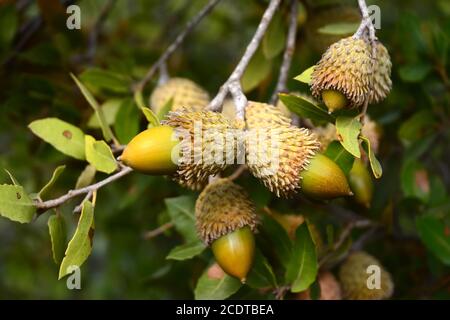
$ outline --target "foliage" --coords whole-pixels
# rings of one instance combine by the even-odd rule
[[[120,168],[116,152],[141,130],[158,124],[172,106],[171,98],[160,114],[155,116],[147,102],[152,89],[157,85],[157,76],[140,92],[133,92],[135,86],[189,19],[199,11],[206,1],[116,1],[99,32],[93,56],[89,39],[105,2],[81,0],[82,30],[68,30],[65,26],[65,9],[56,1],[30,1],[29,5],[20,7],[10,0],[0,4],[0,107],[0,167],[6,170],[0,178],[0,298],[199,298],[210,299],[239,298],[274,299],[288,286],[290,290],[283,298],[292,298],[294,293],[317,287],[317,274],[325,269],[335,272],[340,262],[367,232],[356,227],[340,242],[350,216],[369,221],[376,229],[376,240],[363,243],[363,248],[378,258],[392,274],[395,284],[394,298],[450,298],[448,283],[450,260],[450,148],[450,84],[449,77],[450,39],[450,10],[446,1],[374,1],[382,10],[382,27],[376,34],[389,50],[393,64],[392,79],[394,87],[388,98],[379,104],[369,106],[368,114],[383,129],[378,153],[361,129],[362,125],[354,111],[329,114],[323,105],[308,98],[312,69],[323,53],[319,48],[355,31],[358,25],[348,21],[307,23],[328,8],[357,7],[357,1],[302,1],[308,17],[299,21],[296,46],[287,84],[290,93],[280,93],[280,100],[303,122],[316,126],[333,123],[340,138],[323,151],[348,174],[355,158],[366,157],[374,177],[375,191],[370,208],[362,208],[349,199],[337,199],[327,203],[308,200],[301,196],[289,200],[276,198],[246,173],[235,181],[245,188],[256,205],[262,221],[256,236],[257,250],[254,265],[244,285],[234,278],[210,279],[206,270],[214,260],[210,251],[196,236],[194,206],[199,193],[186,190],[164,177],[130,174],[94,193],[92,201],[83,201],[80,214],[72,211],[83,199],[78,197],[59,207],[45,212],[35,207],[36,201],[48,200],[103,179]],[[268,1],[222,1],[204,20],[167,62],[170,75],[189,78],[202,85],[214,96],[238,61],[254,32]],[[266,102],[272,96],[287,39],[290,1],[284,1],[242,77],[242,86],[249,100]],[[67,290],[64,278],[70,265],[82,266],[82,290]],[[290,234],[276,216],[300,215],[307,220]],[[22,46],[23,28],[35,16],[42,20],[42,24]],[[154,237],[144,237],[149,231],[168,224],[173,225]]]

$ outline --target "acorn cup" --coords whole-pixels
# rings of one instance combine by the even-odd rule
[[[344,298],[351,300],[376,300],[387,299],[392,296],[394,289],[394,284],[390,274],[380,263],[376,258],[365,252],[361,251],[350,254],[342,264],[339,271],[339,277],[343,292]],[[379,288],[373,287],[369,287],[369,278],[371,275],[369,267],[378,267],[380,272]]]
[[[354,196],[353,198],[355,202],[367,208],[369,208],[372,200],[374,187],[371,175],[368,169],[364,163],[361,159],[355,159],[353,166],[349,173],[349,183]]]
[[[189,108],[195,111],[199,111],[209,104],[209,96],[208,92],[191,80],[183,78],[171,78],[165,83],[156,87],[152,93],[149,102],[152,109],[157,115],[170,99],[173,99],[171,110],[176,111],[182,108]]]
[[[255,241],[253,232],[255,232],[258,221],[253,204],[250,200],[245,190],[228,179],[218,179],[207,186],[202,192],[196,202],[195,211],[197,232],[202,241],[207,245],[211,247],[217,263],[228,274],[239,279],[241,282],[245,283],[246,277],[252,266],[255,252]]]
[[[315,199],[324,200],[332,199],[334,198],[353,195],[348,183],[347,179],[344,173],[336,163],[324,155],[322,154],[317,154],[309,161],[309,165],[300,173],[301,179],[301,189],[303,193]]]
[[[222,115],[218,113],[207,111],[193,111],[182,109],[168,113],[166,120],[162,121],[162,125],[145,130],[132,139],[125,149],[120,159],[127,165],[136,170],[144,173],[158,175],[171,175],[173,179],[181,185],[194,190],[199,190],[207,184],[209,175],[214,175],[224,170],[227,166],[230,158],[234,159],[235,149],[235,141],[227,138],[229,130],[237,128],[237,122],[231,122]]]

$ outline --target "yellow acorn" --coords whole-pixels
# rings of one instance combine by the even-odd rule
[[[374,66],[373,81],[373,89],[370,93],[369,100],[369,104],[373,103],[377,103],[383,100],[387,96],[390,91],[392,87],[392,82],[390,78],[392,65],[389,54],[385,46],[381,42],[377,41],[375,42],[376,50],[376,57]]]
[[[228,179],[218,179],[207,186],[202,192],[197,200],[195,208],[196,222],[197,233],[204,243],[211,246],[212,250],[217,262],[226,273],[239,279],[244,282],[253,262],[255,246],[253,231],[256,231],[256,226],[258,221],[253,204],[250,200],[245,190]]]
[[[209,94],[201,87],[191,80],[183,78],[171,78],[165,83],[155,88],[150,97],[150,106],[157,115],[172,97],[173,101],[171,110],[175,111],[181,108],[189,108],[196,111],[202,110],[209,102]]]
[[[339,283],[331,272],[325,271],[318,274],[318,280],[320,288],[320,295],[319,300],[342,300],[342,296],[341,287]],[[301,300],[311,300],[310,289],[307,290],[299,293],[298,292],[295,296],[296,299]]]
[[[270,216],[280,224],[286,231],[288,235],[291,239],[295,239],[295,232],[298,226],[300,226],[305,220],[303,216],[304,215],[290,214],[281,214],[276,212],[270,211]]]
[[[376,300],[387,299],[392,296],[394,289],[394,284],[390,274],[380,263],[376,258],[365,252],[360,251],[351,254],[344,262],[341,266],[339,272],[339,277],[342,287],[344,298],[351,300]],[[378,269],[380,272],[379,286],[377,289],[376,273]]]
[[[131,140],[121,155],[121,161],[125,164],[138,171],[149,174],[158,175],[164,175],[176,173],[179,154],[179,140],[176,136],[173,128],[169,126],[156,126],[148,129],[140,133]]]
[[[349,173],[349,183],[354,196],[353,198],[355,202],[369,209],[372,199],[373,193],[373,183],[371,175],[363,161],[359,159],[355,159],[353,166]]]
[[[331,112],[347,107],[357,107],[362,105],[370,93],[372,80],[372,67],[371,48],[365,40],[351,37],[347,37],[338,41],[330,46],[323,55],[321,59],[316,65],[312,74],[311,89],[313,96],[317,98],[322,98]]]
[[[344,173],[337,164],[323,154],[317,154],[312,158],[310,159],[309,164],[301,173],[300,175],[302,179],[301,186],[303,193],[313,198],[323,200],[352,195],[347,179]]]

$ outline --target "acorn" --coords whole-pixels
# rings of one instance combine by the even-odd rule
[[[165,83],[155,88],[150,97],[150,106],[157,115],[172,97],[173,101],[171,110],[176,111],[182,108],[189,108],[195,111],[199,111],[208,105],[210,99],[208,92],[191,80],[183,78],[171,78]]]
[[[371,175],[369,171],[364,163],[361,159],[355,159],[353,166],[349,173],[349,181],[350,187],[354,195],[353,200],[354,198],[355,202],[367,208],[369,208],[372,200],[374,187]]]
[[[361,106],[367,98],[371,90],[372,72],[371,46],[364,40],[351,37],[347,37],[340,40],[329,47],[315,67],[311,79],[311,90],[314,97],[322,99],[331,113],[341,109]]]
[[[169,175],[175,173],[178,167],[179,151],[179,139],[176,137],[174,129],[169,126],[163,125],[150,128],[138,134],[132,139],[124,150],[120,158],[123,163],[138,171],[149,174],[156,175]]]
[[[328,271],[323,272],[319,273],[318,278],[320,289],[320,295],[319,300],[342,300],[342,295],[341,286],[332,273]],[[295,295],[295,298],[299,300],[311,300],[310,289],[306,290],[307,291],[300,292]]]
[[[195,209],[197,232],[200,238],[206,245],[210,245],[217,262],[226,273],[239,279],[244,282],[253,262],[255,247],[255,241],[253,232],[255,232],[258,221],[254,206],[243,188],[235,184],[230,180],[225,178],[216,180],[209,184],[202,192],[197,199]]]
[[[309,164],[300,174],[302,179],[301,184],[302,192],[310,197],[323,200],[337,198],[335,197],[349,196],[353,194],[350,189],[347,179],[344,173],[336,163],[324,155],[322,154],[317,154],[312,158],[310,159]]]
[[[369,104],[373,103],[377,103],[385,99],[392,87],[392,82],[390,77],[392,65],[389,54],[385,46],[380,42],[376,41],[374,45],[376,46],[376,53],[374,66],[373,81],[373,89],[370,93],[369,98]]]
[[[130,141],[120,158],[125,164],[138,171],[150,174],[168,174],[181,185],[197,191],[205,186],[210,175],[215,175],[225,169],[229,163],[234,161],[236,144],[233,138],[229,139],[228,131],[235,128],[236,122],[230,122],[220,114],[208,111],[190,111],[182,108],[178,111],[168,113],[166,120],[162,121],[163,125],[145,130]]]
[[[376,258],[365,252],[361,251],[350,254],[341,266],[339,272],[339,278],[342,286],[344,298],[351,300],[376,300],[387,299],[392,296],[394,289],[394,284],[390,274],[380,263]],[[380,288],[368,288],[368,280],[372,275],[369,266],[376,266],[380,268]]]
[[[280,224],[285,230],[290,238],[293,239],[295,238],[295,232],[299,225],[300,226],[305,220],[303,216],[304,215],[292,214],[282,214],[272,211],[270,211],[270,216]]]

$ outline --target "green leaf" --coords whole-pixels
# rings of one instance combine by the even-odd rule
[[[307,223],[304,223],[298,227],[296,231],[296,237],[293,248],[291,259],[287,270],[286,271],[286,281],[291,284],[291,292],[300,292],[306,290],[315,281],[318,271],[318,266],[315,246],[310,234]]]
[[[407,65],[401,66],[399,69],[399,75],[402,80],[406,82],[414,82],[414,83],[423,81],[432,69],[430,65],[427,63],[421,63],[423,64]]]
[[[283,22],[282,16],[279,11],[274,15],[274,16],[263,38],[262,47],[264,55],[268,60],[272,59],[282,52],[285,46],[286,34],[285,30],[285,26]]]
[[[64,165],[60,165],[62,166],[58,166],[54,171],[51,178],[44,187],[40,190],[38,194],[39,198],[43,200],[47,198],[48,194],[55,183],[61,174],[65,169],[66,166]]]
[[[280,100],[285,104],[288,109],[298,115],[302,118],[306,118],[317,121],[334,122],[335,118],[322,108],[311,101],[309,101],[302,97],[291,94],[285,94],[281,93],[279,96]]]
[[[93,181],[95,177],[96,171],[95,167],[89,164],[85,168],[80,175],[77,180],[75,188],[77,189],[85,187],[91,184]]]
[[[229,297],[233,294],[237,292],[242,285],[240,281],[235,278],[231,277],[227,275],[220,279],[211,279],[208,275],[206,270],[199,279],[197,283],[196,287],[194,291],[194,295],[196,300],[223,300]]]
[[[343,22],[341,23],[336,23],[328,24],[322,27],[317,30],[319,34],[336,35],[348,35],[352,34],[356,32],[359,26],[359,23],[347,23]]]
[[[361,156],[358,137],[361,131],[362,125],[358,118],[340,116],[336,120],[336,131],[342,145],[347,151],[357,158],[360,158]]]
[[[22,186],[12,185],[0,185],[0,215],[13,221],[24,223],[28,223],[32,220],[35,213],[36,209],[32,200],[24,190]]]
[[[352,168],[354,160],[354,157],[347,151],[343,147],[340,142],[336,141],[332,141],[327,148],[324,154],[338,165],[346,175],[347,175]]]
[[[139,131],[139,119],[140,115],[139,110],[132,99],[125,99],[121,105],[116,117],[114,128],[116,133],[119,140],[122,144],[127,144]]]
[[[56,264],[59,265],[64,257],[64,253],[66,244],[66,229],[64,221],[62,216],[58,214],[54,214],[49,217],[48,221],[48,225],[49,231],[52,247],[53,259]]]
[[[97,117],[99,123],[101,127],[104,138],[106,141],[110,141],[114,136],[110,128],[107,123],[105,116],[102,110],[93,96],[85,86],[79,81],[75,75],[71,74],[72,79],[73,79],[85,98],[89,104],[93,109],[94,110]]]
[[[446,265],[450,265],[450,236],[448,232],[449,226],[445,224],[444,220],[429,214],[423,215],[416,218],[416,226],[420,237],[423,242],[429,251],[430,251]]]
[[[277,287],[277,281],[274,273],[271,266],[267,260],[261,252],[257,248],[256,252],[254,262],[251,270],[247,278],[246,284],[255,289],[264,288]]]
[[[189,243],[173,248],[167,256],[166,259],[181,260],[183,260],[190,259],[202,253],[206,248],[206,246],[200,241],[199,240]]]
[[[181,196],[174,198],[169,198],[165,199],[165,203],[167,207],[168,212],[177,230],[184,238],[187,243],[192,242],[198,239],[196,232],[195,221],[195,198],[191,196]]]
[[[86,261],[92,250],[92,244],[94,216],[94,209],[92,203],[89,201],[84,201],[83,204],[82,209],[77,228],[65,251],[65,255],[60,266],[59,275],[59,280],[70,273],[72,267],[79,267]]]
[[[85,135],[85,142],[86,150],[85,148],[86,157],[87,161],[99,171],[109,174],[113,172],[117,169],[117,163],[108,144],[104,141],[96,141],[95,138],[89,135]]]
[[[398,136],[404,145],[408,146],[415,141],[421,139],[435,130],[434,127],[435,119],[433,114],[431,110],[427,109],[424,109],[417,112],[412,116],[408,119],[402,123],[398,131]]]
[[[261,232],[264,237],[268,242],[265,247],[272,248],[274,252],[278,259],[285,268],[288,266],[291,258],[292,250],[292,243],[286,231],[279,223],[269,216],[265,215],[262,222],[261,227]]]
[[[118,111],[123,101],[122,99],[110,99],[112,100],[108,100],[101,105],[100,108],[105,117],[106,124],[110,126],[114,124],[116,117]],[[91,116],[88,121],[88,127],[97,129],[101,128],[101,126],[96,113],[94,112]]]
[[[313,65],[305,70],[299,75],[294,78],[295,80],[308,84],[310,84],[312,80],[311,78],[314,71],[315,65]]]
[[[368,138],[364,136],[360,136],[360,137],[362,141],[362,146],[368,155],[369,160],[374,177],[377,179],[381,177],[383,172],[382,167],[380,163],[376,157],[371,147],[370,142]]]
[[[85,160],[85,150],[84,133],[79,128],[57,118],[44,118],[46,119],[36,120],[29,124],[29,127],[33,133],[54,147],[59,151],[65,154],[80,160]]]
[[[162,119],[171,111],[173,104],[173,97],[171,97],[164,105],[160,110],[157,116],[158,116],[158,119]]]
[[[10,171],[6,169],[4,169],[5,171],[8,175],[12,183],[17,186],[20,185],[20,184]]]
[[[149,126],[159,126],[160,124],[159,118],[158,117],[150,108],[144,107],[140,109],[141,110],[149,123]]]
[[[258,49],[255,54],[252,58],[248,65],[241,80],[242,89],[246,93],[258,87],[260,83],[266,79],[269,75],[271,71],[272,61],[265,58],[263,53],[261,49]]]
[[[80,76],[80,79],[86,84],[91,86],[95,88],[104,89],[117,93],[128,93],[131,87],[131,83],[130,79],[120,74],[110,71],[96,68],[86,69]]]

